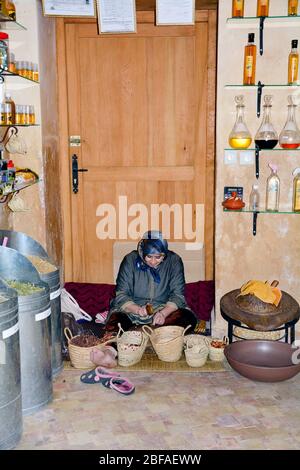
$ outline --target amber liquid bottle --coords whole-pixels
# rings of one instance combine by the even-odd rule
[[[6,0],[6,8],[8,16],[14,21],[16,21],[16,9],[13,1],[9,0]]]
[[[296,16],[298,13],[298,0],[289,0],[288,3],[288,16]]]
[[[291,47],[291,51],[289,55],[288,64],[288,84],[292,85],[293,84],[297,84],[298,82],[298,74],[299,58],[298,49],[297,51],[298,44],[298,40],[292,40]]]
[[[245,16],[244,15],[244,0],[232,0],[232,17],[237,17],[237,18]]]
[[[249,33],[248,36],[248,43],[245,47],[244,56],[244,63],[243,84],[246,85],[253,85],[255,84],[256,62],[256,46],[254,43],[254,37],[255,37],[254,33]]]
[[[269,16],[269,0],[257,0],[257,17],[265,17]]]

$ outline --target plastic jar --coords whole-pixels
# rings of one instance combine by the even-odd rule
[[[9,37],[7,33],[1,32],[0,33],[0,68],[4,70],[8,70],[9,64]]]

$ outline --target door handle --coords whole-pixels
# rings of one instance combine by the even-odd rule
[[[74,194],[78,193],[78,172],[87,172],[88,170],[89,169],[82,168],[78,168],[78,158],[76,154],[73,154],[72,159],[72,190]]]

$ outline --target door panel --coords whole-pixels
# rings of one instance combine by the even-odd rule
[[[73,22],[65,24],[68,117],[69,135],[81,135],[82,143],[76,150],[79,167],[87,168],[89,172],[79,174],[79,193],[71,195],[71,204],[73,269],[67,278],[79,282],[112,282],[112,248],[114,240],[98,240],[96,232],[97,225],[101,219],[97,213],[97,207],[101,204],[111,204],[116,208],[117,224],[116,239],[120,239],[118,205],[120,196],[128,196],[127,205],[138,203],[145,204],[150,211],[150,204],[204,204],[209,214],[213,211],[213,199],[207,196],[206,188],[207,142],[207,105],[208,15],[201,15],[201,19],[193,26],[155,27],[148,14],[138,13],[138,35],[97,35],[97,30],[94,23]],[[206,236],[205,245],[213,246],[213,233],[212,226]],[[128,217],[128,224],[135,217]],[[174,234],[171,226],[171,239]]]

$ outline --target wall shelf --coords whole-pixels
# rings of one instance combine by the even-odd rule
[[[4,30],[26,30],[28,29],[21,24],[16,21],[14,21],[10,18],[0,13],[0,21],[1,29]]]
[[[297,26],[300,19],[300,15],[290,16],[283,15],[281,16],[271,16],[265,17],[265,28],[284,27],[291,27],[291,23],[295,23],[295,26]],[[247,17],[237,18],[231,17],[227,18],[226,22],[229,27],[247,28],[250,27],[255,28],[259,28],[260,24],[260,17]]]
[[[37,127],[41,125],[39,124],[0,124],[0,127],[6,128],[13,127]]]
[[[19,184],[19,185],[16,184],[15,183],[13,188],[4,194],[1,194],[1,191],[3,188],[7,183],[0,183],[0,203],[5,203],[7,200],[8,196],[9,196],[20,191],[36,184],[40,182],[40,180],[38,180],[28,183]]]
[[[12,80],[19,79],[20,79],[28,81],[34,84],[39,84],[39,81],[33,80],[29,78],[23,76],[19,74],[10,72],[2,69],[1,71],[0,69],[0,74],[1,76],[10,77],[16,77],[16,78]]]
[[[300,147],[299,147],[295,149],[285,149],[281,148],[267,149],[261,149],[260,152],[300,152]],[[252,147],[251,148],[243,149],[228,148],[224,148],[224,150],[229,151],[243,152],[252,151],[256,151],[256,148]]]
[[[248,209],[231,210],[229,209],[223,208],[223,212],[234,213],[234,212],[239,213],[251,213],[253,214],[252,233],[254,237],[257,233],[257,220],[258,214],[270,214],[274,215],[278,214],[295,215],[300,215],[300,212],[291,211],[285,210],[287,211],[272,211],[260,210],[256,211]]]

